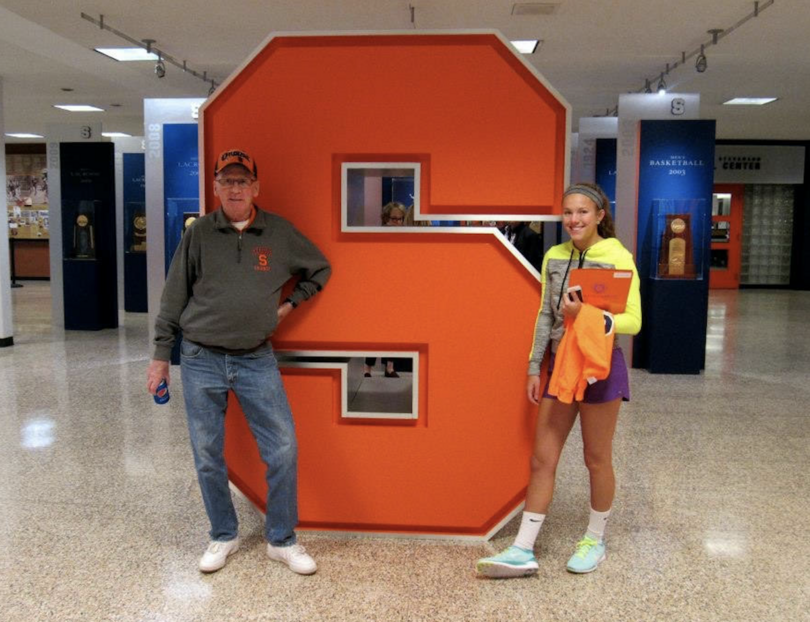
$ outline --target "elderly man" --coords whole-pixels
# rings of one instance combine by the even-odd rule
[[[256,162],[242,150],[227,150],[218,157],[214,170],[214,191],[222,208],[197,219],[185,232],[171,264],[162,295],[161,308],[155,324],[154,355],[147,372],[148,390],[154,395],[162,379],[169,381],[169,358],[178,332],[182,330],[181,371],[191,444],[204,504],[211,524],[210,543],[198,565],[202,572],[214,572],[225,566],[228,556],[238,550],[237,518],[231,498],[223,453],[224,423],[228,390],[235,392],[267,468],[266,527],[267,555],[299,574],[313,574],[317,564],[296,540],[297,508],[297,445],[291,412],[269,338],[277,326],[296,306],[321,290],[331,274],[331,267],[321,252],[287,220],[258,208],[253,202],[259,193]],[[298,278],[290,295],[280,304],[281,288],[292,277]]]

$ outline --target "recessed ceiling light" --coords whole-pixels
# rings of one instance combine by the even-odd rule
[[[127,62],[134,61],[154,61],[158,60],[158,56],[154,53],[140,47],[132,48],[95,48],[96,51],[117,61]]]
[[[724,102],[723,105],[764,105],[777,100],[779,98],[771,97],[737,97]]]
[[[131,137],[131,135],[126,133],[116,132],[102,132],[102,136],[114,138],[115,137]]]
[[[44,136],[36,134],[30,133],[5,133],[5,136],[15,138],[44,138]]]
[[[540,40],[535,39],[533,40],[512,40],[511,43],[520,53],[525,54],[532,54],[536,52],[539,48],[541,44]]]
[[[104,109],[89,105],[54,105],[54,107],[65,110],[71,112],[91,112],[104,111]]]

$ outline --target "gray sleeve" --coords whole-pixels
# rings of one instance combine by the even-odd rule
[[[545,351],[550,341],[554,318],[552,313],[551,288],[547,282],[542,289],[542,300],[535,324],[534,334],[528,367],[528,375],[539,375]]]
[[[329,261],[313,243],[294,227],[291,227],[291,254],[290,271],[291,275],[300,277],[288,299],[295,305],[312,297],[324,287],[331,275],[331,267]]]
[[[191,243],[194,236],[192,227],[185,232],[172,260],[161,297],[160,310],[155,321],[154,353],[153,359],[168,361],[171,357],[171,352],[180,329],[180,316],[185,309],[191,296],[191,290],[195,276],[195,262],[191,256]]]

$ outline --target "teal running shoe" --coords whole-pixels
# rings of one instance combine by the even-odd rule
[[[579,574],[589,573],[595,570],[600,563],[606,558],[605,551],[606,549],[604,541],[598,541],[586,535],[578,542],[576,551],[567,564],[567,571]]]
[[[476,565],[476,570],[479,575],[494,578],[509,578],[527,576],[537,573],[539,567],[533,552],[513,545],[495,556],[479,559]]]

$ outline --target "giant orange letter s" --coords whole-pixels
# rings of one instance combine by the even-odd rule
[[[255,154],[261,178],[260,206],[288,218],[323,250],[334,266],[332,279],[322,294],[297,308],[273,338],[277,350],[352,352],[405,351],[418,353],[418,417],[411,421],[348,421],[341,416],[341,378],[335,369],[283,370],[299,436],[299,490],[301,523],[304,528],[487,536],[518,507],[524,495],[534,418],[524,394],[527,355],[539,299],[539,279],[493,229],[413,228],[356,232],[343,227],[341,215],[342,165],[346,162],[418,162],[421,172],[421,217],[428,219],[555,219],[566,172],[568,107],[496,32],[458,35],[271,37],[202,111],[204,159],[234,145]],[[263,469],[242,418],[229,414],[226,453],[233,482],[260,506],[264,497]]]

